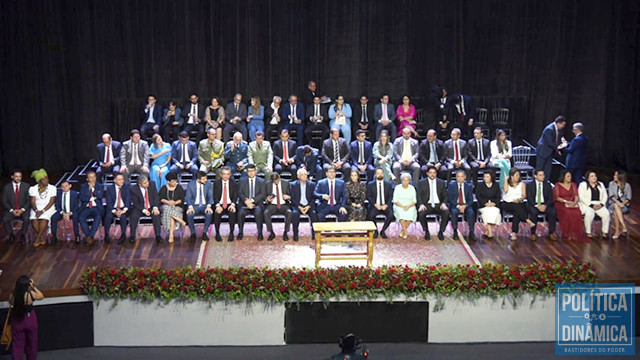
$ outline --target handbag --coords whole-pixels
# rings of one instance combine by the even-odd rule
[[[6,345],[6,349],[8,350],[12,341],[12,335],[10,319],[11,315],[11,309],[10,307],[6,317],[3,329],[0,339],[0,344],[5,345]]]

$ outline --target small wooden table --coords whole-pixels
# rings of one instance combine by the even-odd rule
[[[361,221],[359,222],[313,222],[313,231],[315,232],[316,246],[316,252],[315,265],[318,266],[321,260],[367,260],[367,266],[371,268],[374,248],[373,234],[377,227],[375,223],[371,221]],[[367,252],[345,253],[321,253],[322,243],[330,243],[337,242],[341,243],[350,242],[367,242]]]

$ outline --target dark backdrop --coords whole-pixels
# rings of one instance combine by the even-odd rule
[[[198,92],[204,102],[213,95],[229,98],[235,91],[266,97],[300,91],[308,79],[318,79],[320,91],[331,95],[340,92],[352,98],[364,91],[373,95],[388,90],[396,100],[404,92],[423,97],[436,82],[474,96],[523,97],[527,101],[524,119],[513,119],[529,141],[536,141],[543,126],[559,114],[565,114],[571,122],[584,122],[593,147],[590,164],[639,169],[639,76],[640,14],[638,1],[539,0],[479,1],[361,1],[355,0],[303,1],[276,0],[268,1],[206,0],[38,1],[0,0],[1,45],[0,165],[5,172],[16,164],[27,169],[44,166],[51,170],[69,169],[91,157],[102,132],[109,131],[123,138],[129,129],[140,124],[136,115],[123,117],[117,107],[155,92],[162,99],[175,98],[182,102],[192,90]]]

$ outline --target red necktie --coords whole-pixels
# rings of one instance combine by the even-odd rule
[[[288,141],[283,143],[284,147],[283,153],[284,151],[283,159],[286,161],[284,162],[288,162],[288,145],[287,147]]]
[[[458,143],[457,141],[454,142],[455,156],[455,160],[458,161],[460,160],[459,156],[459,152]]]
[[[459,192],[458,197],[459,195],[458,204],[459,205],[464,205],[465,203],[464,204],[463,194],[462,185],[459,185]]]
[[[14,210],[20,209],[19,200],[19,186],[20,185],[16,184],[15,189],[15,205]]]
[[[330,182],[330,206],[334,207],[334,189],[333,182]]]
[[[146,189],[145,192],[145,209],[148,210],[149,210],[149,204],[148,193],[148,189]]]
[[[119,212],[121,210],[120,206],[121,202],[121,189],[119,188],[117,188],[118,194],[116,206],[116,208]]]
[[[228,204],[227,201],[227,196],[228,198],[227,191],[227,186],[226,182],[223,182],[223,209],[227,209]]]
[[[277,184],[275,184],[276,188],[276,194],[277,204],[277,208],[280,209],[281,207],[280,197],[279,190],[279,185]]]
[[[110,147],[106,147],[106,163],[109,163],[110,161]]]
[[[90,189],[90,198],[89,202],[88,207],[91,208],[93,207],[93,203],[91,199],[93,196],[93,189]]]

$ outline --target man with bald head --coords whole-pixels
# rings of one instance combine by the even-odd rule
[[[455,128],[451,132],[451,138],[445,142],[446,171],[447,183],[451,182],[451,173],[455,170],[464,170],[468,178],[469,177],[470,169],[467,159],[468,155],[467,142],[461,138],[461,129]]]
[[[396,177],[396,182],[400,184],[400,171],[407,171],[411,173],[414,186],[417,186],[420,176],[420,166],[418,162],[419,145],[418,140],[411,138],[412,133],[411,128],[405,127],[402,132],[402,137],[396,138],[393,144],[394,159],[393,168],[393,172]]]
[[[444,150],[444,143],[437,138],[437,132],[433,129],[429,129],[427,132],[427,137],[421,143],[419,149],[419,159],[422,173],[426,176],[427,171],[430,166],[434,166],[441,176],[445,173],[443,165],[445,161]]]
[[[120,155],[121,143],[112,139],[111,135],[107,133],[102,135],[102,142],[97,145],[97,154],[96,159],[98,162],[98,168],[96,169],[96,173],[99,179],[103,179],[104,175],[108,173],[118,173],[120,169]]]

